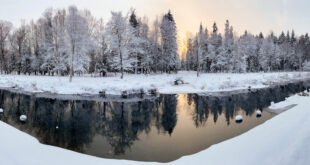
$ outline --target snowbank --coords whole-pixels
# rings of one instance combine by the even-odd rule
[[[310,104],[310,96],[301,96],[295,95],[282,102],[275,104],[278,107],[288,101],[297,105],[290,110],[285,112],[241,135],[234,138],[212,146],[209,148],[196,154],[184,157],[180,159],[169,163],[170,164],[186,165],[191,164],[211,164],[224,165],[228,164],[249,165],[247,164],[256,165],[266,164],[281,165],[290,164],[299,165],[310,164],[310,159],[309,155],[310,151]],[[144,164],[161,164],[159,163],[151,163],[120,160],[104,159],[86,155],[51,146],[41,144],[34,138],[0,121],[0,164],[11,165],[17,165],[26,164],[39,165],[43,164],[47,165],[64,164],[84,165],[85,164],[99,165],[104,164]]]
[[[299,100],[304,98],[305,96],[309,96],[309,93],[306,91],[299,93],[291,97],[286,98],[285,101],[280,102],[275,104],[273,103],[266,109],[267,111],[272,112],[278,114],[290,109],[296,106],[297,104],[295,103],[299,101]]]
[[[41,93],[48,92],[46,93],[69,94],[97,94],[101,91],[105,91],[105,94],[117,95],[121,95],[122,91],[126,91],[130,93],[138,92],[142,90],[146,92],[151,89],[156,89],[160,93],[198,93],[209,92],[228,91],[252,88],[261,88],[276,84],[302,80],[310,78],[310,72],[290,72],[268,73],[246,73],[242,74],[222,73],[201,74],[197,79],[195,72],[181,72],[177,74],[140,75],[125,75],[124,80],[118,77],[74,77],[72,83],[69,83],[69,77],[63,77],[36,76],[16,75],[0,75],[0,88],[13,88],[18,90],[22,90],[26,92]],[[179,85],[174,85],[174,81],[178,78],[184,80],[185,84]]]

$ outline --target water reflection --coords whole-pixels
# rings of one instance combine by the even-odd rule
[[[200,151],[212,145],[240,134],[259,124],[261,124],[275,115],[264,111],[264,108],[269,106],[271,101],[276,102],[281,101],[291,94],[305,90],[310,85],[303,83],[297,83],[240,94],[232,94],[221,96],[199,96],[195,94],[169,95],[162,95],[153,99],[134,102],[107,102],[42,98],[37,98],[33,96],[14,93],[9,92],[5,90],[0,90],[0,105],[4,110],[4,114],[0,115],[1,120],[13,126],[38,138],[41,143],[57,146],[83,153],[106,158],[127,159],[136,160],[165,162],[174,160],[184,155],[192,154]],[[235,124],[234,117],[239,114],[244,115],[244,122],[240,124]],[[26,123],[22,123],[18,121],[20,114],[25,114],[29,117]],[[260,110],[263,112],[260,118],[256,116],[255,111]]]

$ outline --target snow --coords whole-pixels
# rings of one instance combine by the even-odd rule
[[[310,97],[297,95],[289,97],[286,101],[273,104],[279,109],[288,104],[297,104],[293,108],[278,115],[264,123],[241,135],[213,146],[205,150],[193,155],[183,157],[175,161],[168,163],[174,165],[201,164],[202,161],[205,164],[214,164],[221,165],[230,164],[247,165],[249,164],[254,165],[269,164],[280,165],[287,164],[302,165],[310,163],[310,159],[309,155],[310,151],[310,114],[309,107]],[[72,164],[76,165],[89,164],[95,165],[108,164],[112,165],[117,164],[139,164],[158,164],[160,163],[130,161],[124,160],[116,160],[99,158],[78,153],[56,147],[40,144],[35,138],[8,125],[0,120],[0,128],[1,132],[0,137],[0,164],[10,165],[29,164],[43,164],[47,165],[64,164]]]
[[[304,95],[309,96],[309,93],[306,91],[299,93],[293,97],[289,97],[285,99],[285,101],[278,103],[276,103],[276,104],[272,102],[272,103],[267,109],[267,111],[272,112],[278,114],[288,110],[296,106],[297,105],[296,102],[300,99],[304,97],[305,96],[301,96]]]
[[[3,109],[1,107],[0,109],[0,113],[3,113]]]
[[[243,119],[242,115],[237,115],[235,118],[236,121],[241,121]]]
[[[251,89],[268,87],[272,85],[302,80],[310,78],[310,72],[286,72],[264,73],[245,73],[241,74],[225,73],[202,73],[197,79],[196,72],[180,72],[177,74],[165,74],[143,75],[125,75],[124,79],[120,79],[119,75],[115,75],[115,77],[92,77],[88,76],[78,77],[74,77],[72,83],[69,83],[69,77],[46,76],[9,75],[0,75],[0,88],[13,88],[18,90],[22,90],[26,92],[39,93],[75,94],[99,94],[100,91],[105,91],[105,94],[110,95],[121,95],[122,91],[126,91],[130,93],[136,92],[142,89],[146,92],[151,89],[156,89],[160,93],[171,93],[175,94],[180,93],[197,93],[240,90],[241,89],[247,89],[251,86]],[[179,85],[174,85],[174,82],[177,78],[181,78],[185,84]]]
[[[263,113],[259,110],[257,110],[256,113],[257,115],[261,115]]]
[[[20,117],[20,121],[26,121],[27,120],[27,116],[25,115],[21,115]]]

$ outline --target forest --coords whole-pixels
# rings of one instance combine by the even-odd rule
[[[119,73],[122,79],[125,73],[130,74],[173,73],[182,70],[190,70],[207,73],[212,72],[238,73],[251,72],[296,71],[310,70],[310,40],[308,34],[297,36],[294,31],[283,32],[278,36],[272,32],[266,36],[262,33],[255,35],[245,31],[243,35],[237,36],[228,20],[225,24],[224,35],[220,33],[215,22],[210,31],[202,25],[197,28],[198,32],[195,36],[187,39],[186,51],[180,54],[178,52],[178,42],[176,22],[170,10],[150,23],[147,17],[138,17],[133,8],[125,15],[120,12],[111,12],[111,18],[107,20],[95,18],[89,10],[79,10],[76,6],[71,6],[67,9],[46,9],[40,18],[29,22],[23,21],[19,27],[13,27],[12,22],[0,20],[0,69],[2,74],[62,75],[69,75],[71,80],[73,75],[96,74],[104,76],[108,73]]]

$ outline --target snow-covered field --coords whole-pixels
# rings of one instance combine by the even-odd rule
[[[237,137],[212,146],[205,150],[193,155],[182,157],[181,159],[168,163],[171,164],[185,165],[192,164],[210,164],[225,165],[229,164],[248,165],[248,164],[255,165],[267,164],[280,165],[290,164],[301,165],[310,164],[310,156],[309,158],[310,148],[310,97],[295,95],[283,102],[272,105],[274,108],[279,109],[283,108],[289,104],[297,104],[293,108],[280,114],[268,121]],[[106,159],[94,157],[55,147],[41,144],[34,138],[4,123],[0,120],[0,165],[41,165],[70,164],[79,165],[90,164],[95,165],[110,164],[160,164],[158,163],[152,163]]]
[[[142,89],[146,92],[151,89],[155,89],[160,93],[201,93],[206,92],[229,91],[242,89],[246,89],[250,86],[253,88],[261,88],[276,84],[297,81],[310,78],[310,72],[289,72],[267,73],[246,73],[242,74],[220,73],[201,74],[197,79],[196,72],[180,72],[177,74],[168,74],[146,75],[125,75],[124,79],[120,79],[119,76],[115,77],[92,77],[88,76],[82,77],[74,77],[72,83],[69,83],[69,78],[67,77],[33,76],[19,75],[0,75],[0,88],[13,88],[29,92],[39,93],[44,92],[62,94],[97,94],[101,91],[105,91],[106,94],[119,95],[124,91],[131,93],[138,92]],[[185,84],[176,86],[173,81],[179,78],[183,80]]]

